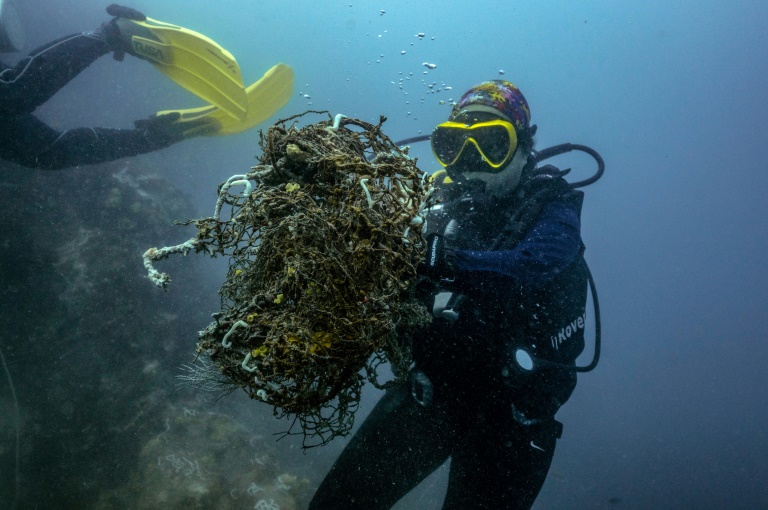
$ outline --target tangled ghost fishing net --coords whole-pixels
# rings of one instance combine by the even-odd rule
[[[278,416],[294,416],[300,424],[305,446],[323,444],[350,431],[365,380],[381,388],[405,378],[410,362],[410,335],[431,320],[428,311],[412,297],[417,265],[424,253],[421,225],[431,185],[409,156],[380,131],[384,119],[377,125],[341,116],[298,128],[296,121],[307,113],[281,121],[261,135],[262,157],[249,173],[232,176],[220,186],[213,217],[183,222],[197,227],[197,236],[178,246],[146,251],[144,260],[152,281],[164,288],[171,279],[153,268],[153,263],[174,253],[201,252],[229,257],[230,265],[220,292],[223,306],[200,336],[197,350],[206,359],[207,375],[194,372],[186,377],[205,383],[218,380],[244,389],[252,397],[271,404]],[[396,380],[381,384],[376,373],[383,363],[390,362]]]

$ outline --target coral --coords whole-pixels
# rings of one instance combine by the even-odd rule
[[[117,506],[139,510],[160,508],[175,509],[215,509],[269,508],[283,510],[294,510],[305,503],[308,481],[280,471],[272,445],[255,436],[230,416],[206,412],[189,403],[189,407],[169,407],[163,426],[154,437],[149,438],[142,447],[137,468],[131,474],[131,481],[126,485],[104,491],[96,508],[105,509]]]

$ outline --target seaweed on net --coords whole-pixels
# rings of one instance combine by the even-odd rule
[[[259,138],[263,155],[249,173],[232,177],[219,187],[219,196],[213,217],[183,222],[197,227],[196,237],[176,247],[148,250],[144,260],[152,280],[163,288],[171,279],[153,268],[152,263],[173,253],[194,251],[230,257],[229,269],[220,291],[222,310],[214,314],[214,321],[199,334],[198,353],[209,356],[228,382],[245,390],[250,397],[271,403],[277,416],[295,418],[286,434],[304,434],[304,447],[321,445],[350,431],[365,380],[380,388],[402,382],[409,371],[411,335],[430,321],[430,314],[412,295],[417,265],[425,253],[420,224],[432,186],[407,153],[396,146],[381,130],[384,118],[376,125],[340,116],[298,128],[295,120],[311,111],[278,122]],[[395,378],[387,383],[379,382],[379,368],[389,361]],[[293,431],[298,421],[301,431]]]

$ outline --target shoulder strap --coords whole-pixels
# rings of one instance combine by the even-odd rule
[[[513,207],[507,215],[508,219],[505,226],[492,243],[490,249],[497,249],[502,243],[514,245],[520,241],[540,216],[544,207],[557,199],[564,199],[572,202],[577,208],[580,214],[583,198],[583,192],[572,189],[563,177],[568,171],[561,171],[550,164],[540,168],[533,169],[520,185],[519,190],[515,193]]]

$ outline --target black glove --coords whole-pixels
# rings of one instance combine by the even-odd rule
[[[107,13],[112,16],[116,18],[125,18],[133,20],[144,21],[148,18],[141,12],[132,8],[115,4],[110,4],[106,9]]]
[[[113,52],[115,60],[122,61],[124,57],[125,53],[133,54],[131,39],[134,32],[140,35],[145,35],[149,32],[127,20],[144,21],[148,18],[143,13],[137,10],[116,4],[111,4],[106,9],[108,14],[115,17],[108,22],[104,23],[96,33],[102,38]]]
[[[453,256],[453,252],[445,249],[445,245],[443,236],[438,234],[430,234],[427,239],[426,259],[418,267],[418,273],[433,280],[451,279],[454,274],[454,270],[452,262]]]
[[[148,118],[135,121],[134,124],[136,129],[143,132],[143,136],[150,144],[153,148],[163,148],[188,138],[205,134],[215,130],[217,126],[208,119],[180,122],[180,113],[173,112],[159,116],[155,115]]]

